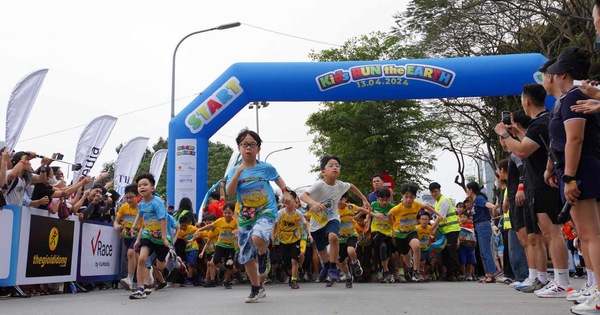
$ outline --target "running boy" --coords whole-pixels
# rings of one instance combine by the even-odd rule
[[[422,211],[419,215],[419,225],[416,226],[417,237],[419,241],[421,254],[420,269],[422,271],[427,275],[427,280],[429,280],[429,273],[431,265],[431,258],[430,254],[429,247],[430,242],[433,235],[433,228],[430,224],[431,219],[428,213]]]
[[[130,295],[130,299],[143,299],[147,297],[141,284],[149,283],[149,274],[145,267],[148,256],[152,253],[156,253],[157,267],[161,272],[165,267],[166,263],[165,259],[169,251],[172,247],[168,239],[167,226],[167,211],[165,205],[159,197],[154,195],[155,184],[155,180],[152,174],[147,173],[138,176],[136,180],[138,188],[138,192],[142,199],[138,204],[138,214],[132,226],[137,226],[143,218],[144,226],[140,236],[136,241],[134,245],[134,250],[139,249],[140,253],[138,258],[137,275],[137,281],[138,283],[136,291]],[[134,227],[131,231],[132,235],[137,232]]]
[[[383,270],[383,277],[380,282],[383,283],[392,283],[396,281],[393,276],[389,271],[389,262],[392,251],[392,244],[391,240],[392,232],[392,226],[387,217],[388,212],[395,206],[389,202],[391,194],[388,188],[380,187],[376,192],[377,201],[371,202],[372,209],[370,212],[366,211],[362,212],[365,213],[370,214],[371,220],[370,230],[375,252]]]
[[[266,298],[266,293],[262,284],[270,266],[268,247],[275,217],[278,210],[275,195],[269,181],[274,181],[283,192],[282,200],[289,200],[291,197],[283,179],[279,175],[275,168],[269,163],[257,160],[257,155],[260,150],[262,141],[259,135],[255,132],[245,129],[240,132],[236,138],[238,149],[242,156],[242,164],[229,171],[226,191],[229,196],[237,195],[237,201],[240,205],[238,220],[239,231],[238,242],[240,249],[239,262],[244,265],[252,286],[250,295],[246,298],[246,303],[257,302],[259,298]]]
[[[127,277],[120,280],[120,284],[128,291],[133,290],[133,280],[137,262],[137,254],[133,248],[134,243],[137,238],[137,234],[131,234],[130,231],[132,230],[133,224],[138,214],[138,194],[137,185],[133,184],[125,187],[125,197],[126,203],[122,205],[116,213],[116,217],[113,223],[115,230],[120,231],[124,244],[127,249]],[[135,230],[139,231],[143,222],[139,222],[141,223],[135,227]]]
[[[340,214],[340,220],[339,241],[340,245],[339,256],[340,267],[346,277],[346,288],[352,288],[353,276],[350,272],[349,267],[351,267],[355,277],[359,277],[362,276],[363,271],[357,257],[355,248],[358,240],[358,235],[355,226],[355,213],[360,207],[347,202],[348,194],[344,193],[338,203],[338,210]],[[347,262],[349,259],[350,263]]]
[[[218,236],[215,248],[213,259],[214,266],[218,268],[224,263],[226,270],[223,285],[226,289],[231,289],[231,285],[230,281],[232,276],[234,266],[235,246],[235,237],[237,234],[237,226],[236,222],[233,218],[233,213],[235,206],[233,203],[226,203],[223,209],[223,216],[212,223],[206,225],[199,229],[201,231],[210,229]]]
[[[188,287],[193,285],[193,280],[196,275],[196,271],[195,266],[198,258],[199,250],[198,244],[196,241],[195,233],[197,229],[194,225],[190,224],[190,219],[186,216],[181,216],[179,219],[180,228],[176,238],[185,241],[185,262],[187,266],[188,275],[188,279],[181,285],[184,287]]]
[[[329,273],[329,280],[326,286],[331,287],[338,278],[336,266],[339,254],[339,242],[338,235],[340,227],[340,215],[338,209],[338,203],[342,195],[349,190],[356,194],[363,201],[363,205],[367,211],[371,209],[366,198],[362,193],[355,185],[338,180],[341,168],[339,156],[334,155],[324,155],[320,162],[320,167],[323,178],[315,183],[306,191],[301,195],[301,200],[308,204],[310,208],[309,212],[311,216],[310,228],[320,259],[324,266],[319,276],[319,281],[324,281]],[[331,253],[327,253],[327,245],[330,245],[330,249]]]
[[[397,251],[402,257],[406,265],[410,267],[411,264],[409,254],[412,249],[413,255],[413,264],[412,281],[417,282],[423,282],[424,278],[419,269],[419,263],[421,258],[420,245],[416,230],[417,220],[418,215],[421,209],[439,215],[431,206],[415,201],[417,195],[418,187],[415,183],[406,183],[401,186],[402,202],[394,207],[388,212],[387,216],[393,228],[395,242]]]
[[[293,199],[288,201],[283,209],[279,210],[274,224],[272,235],[273,243],[275,243],[275,238],[278,238],[283,258],[284,265],[291,260],[291,279],[289,283],[292,289],[299,289],[298,280],[298,271],[300,251],[300,247],[302,230],[305,230],[308,236],[308,240],[312,241],[310,230],[308,224],[303,215],[300,211],[296,209],[296,204],[295,199],[298,197],[294,191],[289,191]]]

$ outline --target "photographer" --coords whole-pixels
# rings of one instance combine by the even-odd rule
[[[12,205],[23,205],[26,187],[31,184],[44,183],[47,181],[46,172],[46,168],[50,163],[50,159],[46,157],[42,158],[40,169],[42,169],[39,174],[33,174],[33,170],[30,160],[37,158],[37,154],[33,152],[25,152],[21,151],[14,154],[11,159],[11,164],[7,167],[12,167],[7,173],[5,189],[3,190],[7,204]]]
[[[77,184],[62,188],[58,187],[58,180],[54,174],[55,170],[60,171],[60,168],[56,167],[47,167],[43,170],[41,167],[36,171],[37,175],[45,171],[47,179],[46,182],[34,184],[34,187],[32,195],[33,200],[41,199],[45,197],[44,201],[40,202],[36,207],[42,209],[46,209],[52,213],[57,213],[60,199],[66,198],[80,188],[89,183],[91,179],[88,177],[81,177]]]

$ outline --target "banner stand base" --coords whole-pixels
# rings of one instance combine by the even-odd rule
[[[11,296],[14,297],[28,298],[31,296],[29,296],[25,293],[22,290],[19,286],[13,286],[12,289],[13,291]]]

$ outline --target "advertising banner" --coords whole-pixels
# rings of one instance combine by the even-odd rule
[[[19,236],[21,216],[21,208],[13,205],[6,205],[0,212],[0,253],[2,253],[0,256],[0,286],[11,286],[16,284],[16,277],[17,255],[19,240]]]
[[[176,143],[175,164],[176,162],[175,181],[175,199],[173,204],[175,209],[178,208],[180,200],[184,197],[188,197],[192,201],[192,205],[196,206],[196,184],[197,154],[198,154],[197,150],[196,139],[177,139]]]
[[[77,217],[71,216],[66,219],[58,219],[57,214],[51,214],[47,211],[23,206],[21,217],[21,226],[19,242],[17,273],[17,285],[26,284],[52,283],[72,281],[76,278],[76,269],[78,260],[77,251],[79,247],[79,235],[80,225]]]
[[[80,253],[78,281],[113,280],[117,280],[119,275],[120,267],[120,252],[121,241],[118,233],[111,225],[87,221],[82,223],[81,230],[81,248]]]

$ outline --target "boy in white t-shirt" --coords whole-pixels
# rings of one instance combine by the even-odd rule
[[[301,200],[308,204],[310,208],[309,213],[311,217],[310,224],[310,230],[321,261],[324,267],[321,271],[319,277],[320,282],[324,281],[329,274],[329,280],[326,286],[331,287],[338,278],[336,266],[339,257],[339,244],[338,237],[340,225],[340,216],[338,210],[338,203],[342,195],[349,190],[359,196],[363,202],[363,207],[370,210],[371,207],[366,198],[362,193],[355,185],[338,180],[341,168],[339,156],[333,155],[324,155],[320,162],[320,167],[323,177],[323,179],[317,181],[306,191],[300,196]],[[331,255],[327,251],[327,245],[330,245]]]

